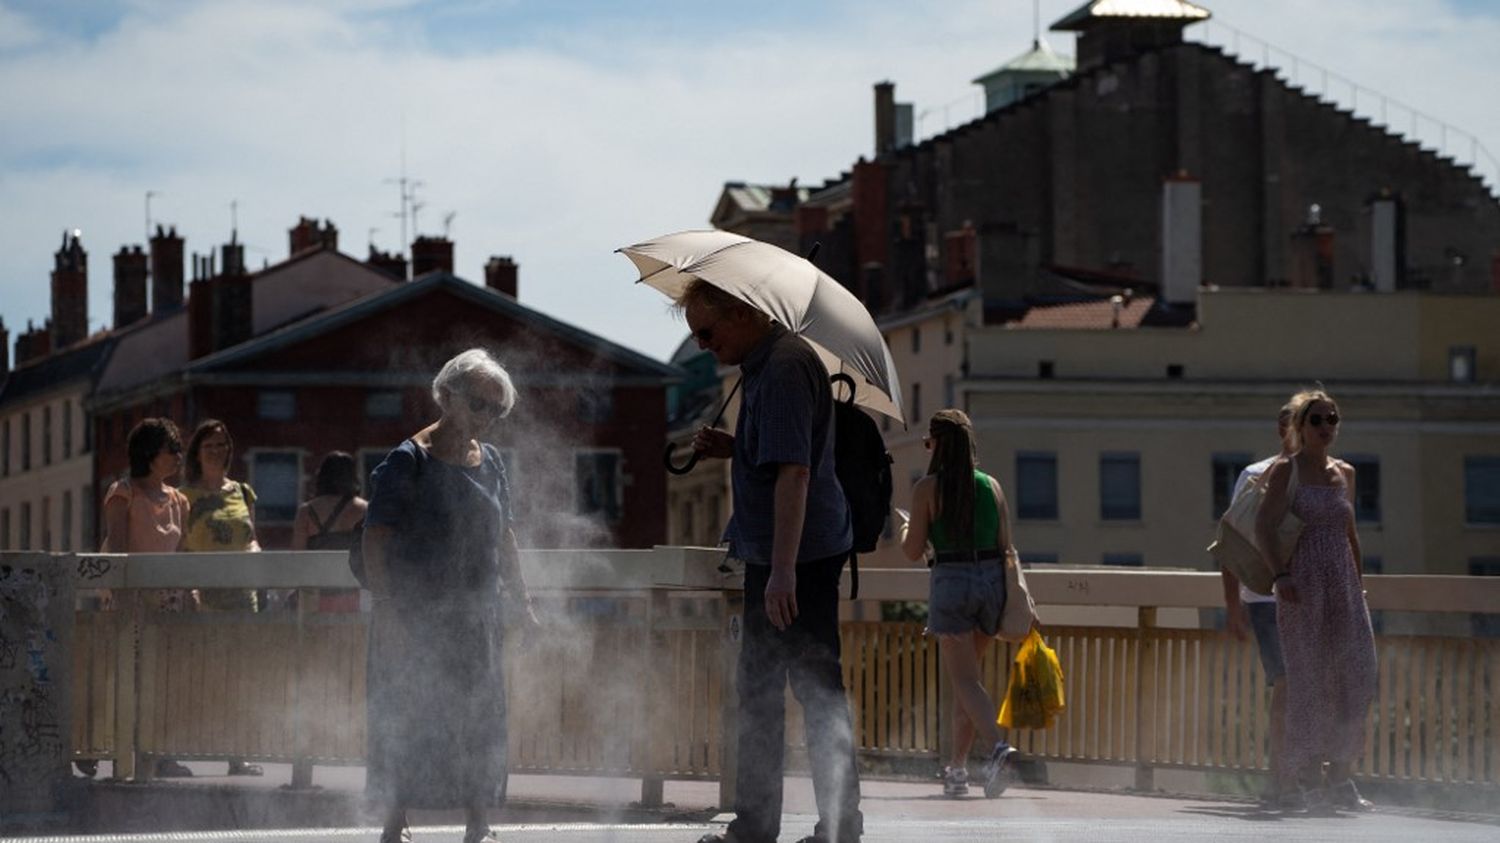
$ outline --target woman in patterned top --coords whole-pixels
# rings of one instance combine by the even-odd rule
[[[260,552],[254,528],[254,491],[248,484],[230,479],[227,475],[233,455],[233,442],[226,425],[221,420],[209,419],[199,423],[189,443],[186,456],[186,483],[182,488],[192,505],[183,542],[183,550],[191,552]],[[199,608],[211,611],[256,611],[260,608],[256,590],[219,588],[199,590]],[[229,775],[262,775],[262,767],[238,759],[230,759]]]

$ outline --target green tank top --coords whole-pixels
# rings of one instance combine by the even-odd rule
[[[949,536],[949,529],[943,516],[936,517],[931,525],[929,538],[935,550],[939,552],[954,550],[986,550],[998,548],[997,539],[1000,521],[999,513],[990,476],[976,469],[974,473],[975,499],[972,536],[966,541],[960,542]]]

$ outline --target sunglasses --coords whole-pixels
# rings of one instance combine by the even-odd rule
[[[714,335],[713,330],[722,319],[722,317],[709,325],[693,331],[693,337],[701,344],[709,344],[712,340]]]
[[[1336,427],[1340,421],[1340,416],[1336,413],[1329,413],[1326,416],[1314,413],[1309,415],[1307,418],[1308,423],[1315,427],[1320,427],[1326,422],[1329,427]]]
[[[466,400],[468,408],[475,414],[484,415],[498,415],[502,406],[497,402],[493,402],[483,398],[475,396],[469,396]]]

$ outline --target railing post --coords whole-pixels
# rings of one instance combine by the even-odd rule
[[[296,623],[294,661],[294,681],[292,707],[292,719],[294,754],[290,788],[295,789],[308,789],[312,787],[312,777],[313,769],[310,731],[307,718],[314,715],[306,709],[305,685],[307,676],[306,622],[318,600],[316,589],[301,588],[296,591]]]
[[[138,758],[140,713],[139,683],[140,652],[143,620],[142,591],[138,589],[118,589],[114,617],[114,632],[116,640],[114,749],[114,777],[120,780],[144,780],[150,776]]]
[[[739,714],[738,666],[743,634],[744,593],[738,590],[725,590],[722,594],[720,661],[723,691],[720,702],[721,744],[720,748],[719,809],[728,811],[734,809],[737,791]]]
[[[1154,790],[1154,769],[1152,765],[1155,756],[1157,711],[1157,658],[1158,640],[1152,633],[1157,623],[1157,608],[1143,606],[1138,609],[1137,637],[1139,655],[1136,663],[1137,677],[1137,697],[1135,743],[1135,789],[1141,791]]]
[[[670,698],[672,683],[667,672],[671,669],[666,632],[660,629],[661,622],[670,617],[670,604],[667,589],[654,588],[649,592],[646,619],[644,675],[651,678],[648,688],[645,710],[645,746],[642,754],[646,767],[641,783],[640,806],[650,808],[660,807],[664,801],[664,770],[668,754],[661,743],[672,740],[672,729],[667,721],[671,718],[675,701]]]

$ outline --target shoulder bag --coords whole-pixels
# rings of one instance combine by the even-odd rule
[[[1272,594],[1273,573],[1266,565],[1255,538],[1255,521],[1266,497],[1266,485],[1271,472],[1270,468],[1237,497],[1218,522],[1215,540],[1207,549],[1220,566],[1231,573],[1252,592],[1265,595]],[[1293,459],[1287,490],[1287,510],[1277,528],[1279,559],[1284,565],[1290,559],[1304,527],[1302,520],[1292,511],[1292,504],[1298,484],[1297,468]]]

